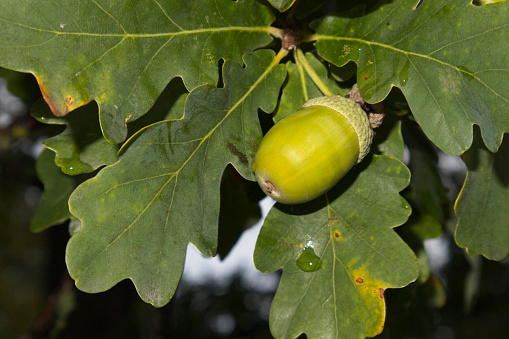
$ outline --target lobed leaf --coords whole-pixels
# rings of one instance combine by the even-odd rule
[[[115,143],[123,142],[127,134],[126,123],[142,116],[154,103],[169,81],[175,77],[181,77],[189,90],[206,83],[214,84],[218,81],[217,64],[219,59],[230,59],[240,62],[242,54],[268,44],[271,40],[268,25],[275,19],[269,9],[255,1],[205,0],[184,0],[162,1],[155,0],[133,1],[97,0],[88,1],[72,0],[42,1],[22,0],[18,1],[4,1],[0,3],[0,65],[10,69],[32,73],[36,76],[44,97],[56,116],[62,116],[94,99],[98,103],[101,125],[106,138]]]
[[[509,174],[507,170],[507,165],[509,161],[509,142],[505,141],[496,154],[489,152],[483,145],[478,135],[475,136],[473,146],[463,157],[468,170],[464,184],[455,204],[455,210],[458,220],[455,235],[456,241],[459,246],[465,248],[469,255],[482,255],[489,259],[496,260],[501,260],[509,256],[509,208]]]
[[[446,189],[444,187],[437,167],[438,157],[437,150],[424,135],[415,123],[406,123],[406,130],[405,139],[410,155],[410,161],[409,166],[412,176],[407,197],[411,201],[414,214],[420,218],[420,222],[413,226],[415,232],[421,234],[420,239],[426,239],[440,236],[442,225],[444,224],[448,208],[448,201]]]
[[[391,156],[399,160],[403,160],[404,149],[405,145],[401,131],[401,121],[397,117],[392,114],[386,114],[384,118],[383,123],[380,127],[376,128],[371,148],[371,153]]]
[[[97,106],[92,104],[81,107],[71,114],[64,117],[55,117],[52,113],[47,105],[43,100],[39,100],[32,106],[31,111],[32,116],[40,122],[47,124],[66,125],[66,129],[58,135],[47,139],[43,141],[43,145],[55,152],[55,162],[65,174],[72,175],[76,175],[91,172],[102,166],[111,164],[117,161],[117,152],[119,147],[108,142],[102,135],[98,119],[98,113]]]
[[[281,12],[283,12],[287,10],[293,5],[296,0],[268,0],[269,3],[275,8]]]
[[[231,163],[243,177],[254,181],[251,165],[257,143],[262,137],[257,114],[258,107],[268,112],[274,110],[280,88],[286,74],[284,67],[278,65],[282,55],[275,57],[272,51],[263,50],[244,56],[245,68],[230,60],[224,63],[224,88],[216,88],[210,85],[201,86],[192,91],[186,101],[184,119],[163,121],[143,129],[131,138],[118,162],[101,170],[97,176],[79,186],[70,197],[71,213],[81,220],[81,228],[68,242],[66,262],[70,273],[79,289],[89,292],[105,291],[123,279],[131,278],[142,299],[158,307],[166,304],[173,295],[182,272],[187,244],[192,243],[206,256],[215,256],[217,245],[221,177],[226,166]]]
[[[509,130],[509,84],[507,80],[509,52],[505,45],[509,39],[509,1],[487,6],[473,6],[470,0],[420,1],[382,1],[371,13],[351,13],[350,17],[328,16],[314,23],[313,27],[316,31],[316,48],[322,57],[340,67],[352,60],[358,64],[357,83],[365,100],[372,103],[384,100],[393,85],[401,88],[417,121],[427,135],[439,148],[452,155],[460,155],[469,148],[472,142],[472,124],[479,124],[483,139],[489,150],[495,152],[501,143],[503,134]]]
[[[36,168],[38,178],[43,183],[45,188],[41,197],[39,204],[30,224],[30,230],[33,232],[40,232],[54,225],[60,224],[71,217],[68,205],[68,200],[72,192],[77,185],[74,179],[64,175],[54,163],[55,153],[48,149],[44,149],[37,159]]]
[[[362,338],[376,335],[382,331],[385,315],[384,291],[388,288],[402,287],[415,280],[419,272],[415,255],[391,228],[404,223],[410,214],[410,207],[397,193],[409,184],[410,173],[401,162],[391,157],[374,155],[362,164],[355,167],[325,196],[304,205],[291,206],[277,205],[271,210],[262,227],[255,249],[254,258],[256,267],[263,272],[270,272],[283,268],[283,275],[271,308],[270,319],[271,331],[275,337],[293,338],[304,332],[308,338]]]

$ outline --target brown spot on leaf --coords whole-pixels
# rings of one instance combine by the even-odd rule
[[[239,159],[241,163],[246,164],[248,163],[248,160],[245,154],[238,150],[234,144],[230,142],[228,142],[227,146],[232,154],[236,155]]]
[[[369,77],[366,75],[363,76],[364,80],[367,80]]]
[[[364,279],[362,277],[358,277],[356,280],[356,282],[360,284],[364,283]]]
[[[47,89],[43,84],[40,78],[36,76],[37,81],[42,94],[43,98],[48,105],[54,115],[58,117],[62,117],[67,115],[70,111],[76,107],[71,108],[75,101],[75,96],[69,95],[65,97],[65,101],[63,107],[56,107],[58,106],[55,102],[50,96],[50,94]]]
[[[248,143],[248,146],[255,151],[257,151],[258,147],[257,144],[251,141]]]
[[[42,94],[43,98],[46,102],[55,116],[60,117],[61,117],[67,114],[66,112],[62,112],[61,110],[57,108],[49,94],[49,93],[38,77],[36,77],[38,83]]]
[[[132,117],[132,114],[130,114],[125,118],[125,122],[124,120],[126,127],[128,122]]]
[[[333,234],[336,239],[339,239],[341,236],[340,232],[337,230],[335,230]]]
[[[381,288],[379,288],[379,295],[381,299],[384,299],[384,293],[385,289]]]
[[[74,96],[67,96],[65,100],[65,107],[64,111],[66,115],[70,110],[68,109],[74,104],[75,98]]]

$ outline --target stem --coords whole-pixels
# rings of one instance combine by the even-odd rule
[[[278,28],[270,26],[267,28],[267,32],[272,35],[272,36],[281,40],[282,40],[283,36],[283,29]]]
[[[310,42],[318,40],[319,36],[320,35],[314,34],[306,34],[308,35],[304,35],[302,39],[302,42]]]
[[[288,55],[289,51],[287,49],[283,48],[282,47],[274,58],[273,64],[274,63],[280,63],[281,60]]]
[[[295,57],[296,63],[300,63],[308,75],[312,80],[314,83],[324,95],[334,95],[334,94],[325,84],[311,66],[308,62],[303,53],[302,50],[297,48],[296,50]]]
[[[309,99],[305,78],[305,73],[303,67],[296,54],[296,50],[297,51],[296,49],[294,54],[296,65],[297,66],[299,75],[300,81],[302,85],[302,89],[303,93],[304,101],[308,101]]]

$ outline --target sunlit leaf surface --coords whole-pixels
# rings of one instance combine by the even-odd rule
[[[70,200],[71,211],[82,223],[80,230],[71,238],[67,248],[67,263],[69,271],[80,289],[90,292],[104,291],[123,279],[129,278],[133,281],[142,299],[157,306],[165,305],[174,293],[182,272],[187,245],[192,242],[206,257],[216,255],[217,245],[221,177],[226,166],[230,163],[246,178],[253,180],[251,165],[256,146],[261,137],[257,111],[259,107],[268,112],[274,110],[279,90],[286,73],[272,51],[265,50],[245,56],[245,68],[232,61],[224,65],[224,89],[208,85],[199,87],[187,98],[184,119],[164,121],[142,130],[130,140],[118,162],[105,168],[94,178],[84,183],[75,190]]]
[[[313,24],[317,34],[316,46],[320,55],[340,67],[353,59],[358,65],[357,82],[365,100],[372,103],[380,101],[386,97],[393,85],[401,88],[417,121],[427,135],[436,145],[449,154],[459,155],[468,149],[472,142],[472,124],[480,125],[484,142],[491,151],[495,151],[501,143],[503,133],[509,131],[509,70],[507,41],[509,41],[509,1],[487,6],[473,6],[470,0],[424,1],[383,1],[371,13],[363,13],[362,9],[347,16],[329,16]]]
[[[418,268],[416,257],[410,249],[392,229],[406,221],[410,213],[409,205],[397,194],[409,183],[409,172],[403,164],[393,158],[375,155],[356,167],[326,196],[304,205],[289,206],[277,205],[270,212],[263,226],[256,245],[254,257],[257,268],[263,272],[270,272],[283,268],[283,275],[271,309],[270,320],[271,330],[275,337],[295,338],[302,332],[311,338],[362,338],[376,335],[382,331],[385,318],[384,290],[388,288],[403,287],[417,278]]]
[[[56,166],[54,161],[55,155],[51,150],[46,149],[38,156],[36,168],[38,177],[44,185],[45,188],[35,214],[31,221],[30,230],[34,232],[39,232],[51,226],[60,224],[71,217],[68,205],[68,200],[72,192],[77,185],[74,179],[63,174],[60,169]]]
[[[468,169],[467,176],[464,185],[455,205],[455,209],[458,220],[455,236],[458,245],[465,248],[470,255],[483,255],[490,259],[501,260],[508,256],[509,252],[509,175],[508,171],[509,157],[509,143],[506,139],[496,154],[488,151],[477,137],[472,148],[463,157]]]
[[[35,74],[45,99],[56,115],[61,116],[93,100],[99,104],[101,126],[107,139],[117,143],[123,141],[127,135],[126,122],[134,120],[148,111],[170,80],[178,76],[183,78],[186,87],[190,90],[203,83],[216,84],[218,79],[217,64],[220,59],[231,59],[241,62],[242,54],[263,46],[271,41],[267,26],[275,19],[269,9],[255,1],[208,0],[200,1],[179,0],[165,1],[152,0],[136,1],[95,0],[91,1],[71,0],[45,1],[0,1],[0,65],[7,68]]]

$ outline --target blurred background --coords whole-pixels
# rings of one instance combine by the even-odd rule
[[[30,221],[38,204],[43,188],[36,176],[35,161],[42,149],[41,141],[62,131],[63,126],[39,124],[29,113],[30,107],[40,96],[38,86],[32,76],[0,69],[0,338],[271,338],[268,324],[270,305],[278,285],[280,273],[262,274],[254,268],[252,253],[261,222],[244,231],[232,249],[220,252],[224,258],[203,258],[193,246],[189,246],[185,271],[175,296],[167,306],[157,309],[141,301],[130,281],[123,281],[106,293],[88,294],[77,291],[65,268],[65,247],[69,237],[68,224],[56,226],[36,234],[29,232]],[[448,218],[441,237],[425,241],[423,250],[429,261],[430,273],[428,278],[402,289],[386,291],[387,313],[385,329],[379,338],[506,338],[509,331],[509,261],[493,262],[480,257],[470,257],[457,247],[452,236],[455,224],[453,215]],[[441,178],[448,195],[450,209],[465,177],[465,168],[461,159],[447,156],[437,151]],[[263,198],[259,203],[264,216],[274,202]],[[396,228],[406,241],[404,228]],[[404,162],[409,163],[408,151]]]

